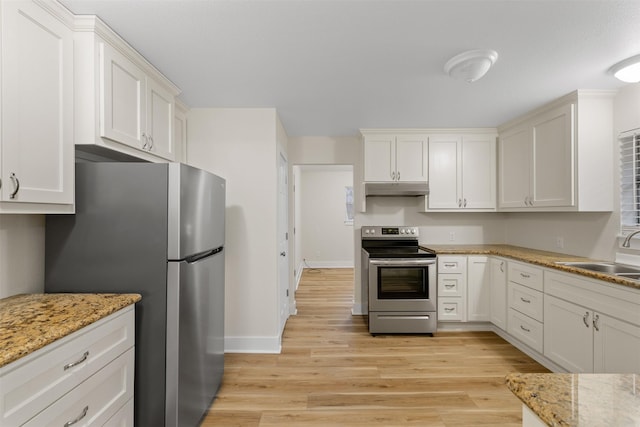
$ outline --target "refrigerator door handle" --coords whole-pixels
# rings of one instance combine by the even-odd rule
[[[217,248],[213,249],[197,254],[191,256],[186,258],[185,261],[188,263],[194,263],[198,261],[208,257],[219,253],[222,252],[223,248],[222,246]]]

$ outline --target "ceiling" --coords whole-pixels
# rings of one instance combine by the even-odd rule
[[[606,72],[614,63],[640,53],[640,39],[637,30],[640,19],[640,0],[500,0],[341,0],[61,0],[76,14],[96,14],[182,89],[181,99],[190,107],[275,107],[289,136],[356,136],[359,128],[494,127],[575,89],[615,89],[624,85]],[[445,62],[458,53],[476,48],[497,50],[500,58],[485,77],[472,83],[452,79],[443,72]]]

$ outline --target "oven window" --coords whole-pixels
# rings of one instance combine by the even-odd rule
[[[378,299],[429,299],[427,281],[428,281],[427,272],[427,268],[423,267],[378,267]]]

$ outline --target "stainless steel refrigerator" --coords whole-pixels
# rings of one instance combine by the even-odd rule
[[[48,215],[46,221],[45,292],[101,292],[140,293],[143,299],[136,306],[135,422],[138,427],[161,426],[197,426],[214,398],[221,383],[224,366],[224,294],[225,180],[207,172],[179,163],[76,163],[76,215]]]

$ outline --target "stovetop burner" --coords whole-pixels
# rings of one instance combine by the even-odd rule
[[[362,245],[362,249],[366,251],[370,258],[435,258],[436,254],[419,248],[418,240],[419,238],[419,231],[418,227],[408,226],[397,226],[392,227],[384,226],[366,226],[361,229]]]

